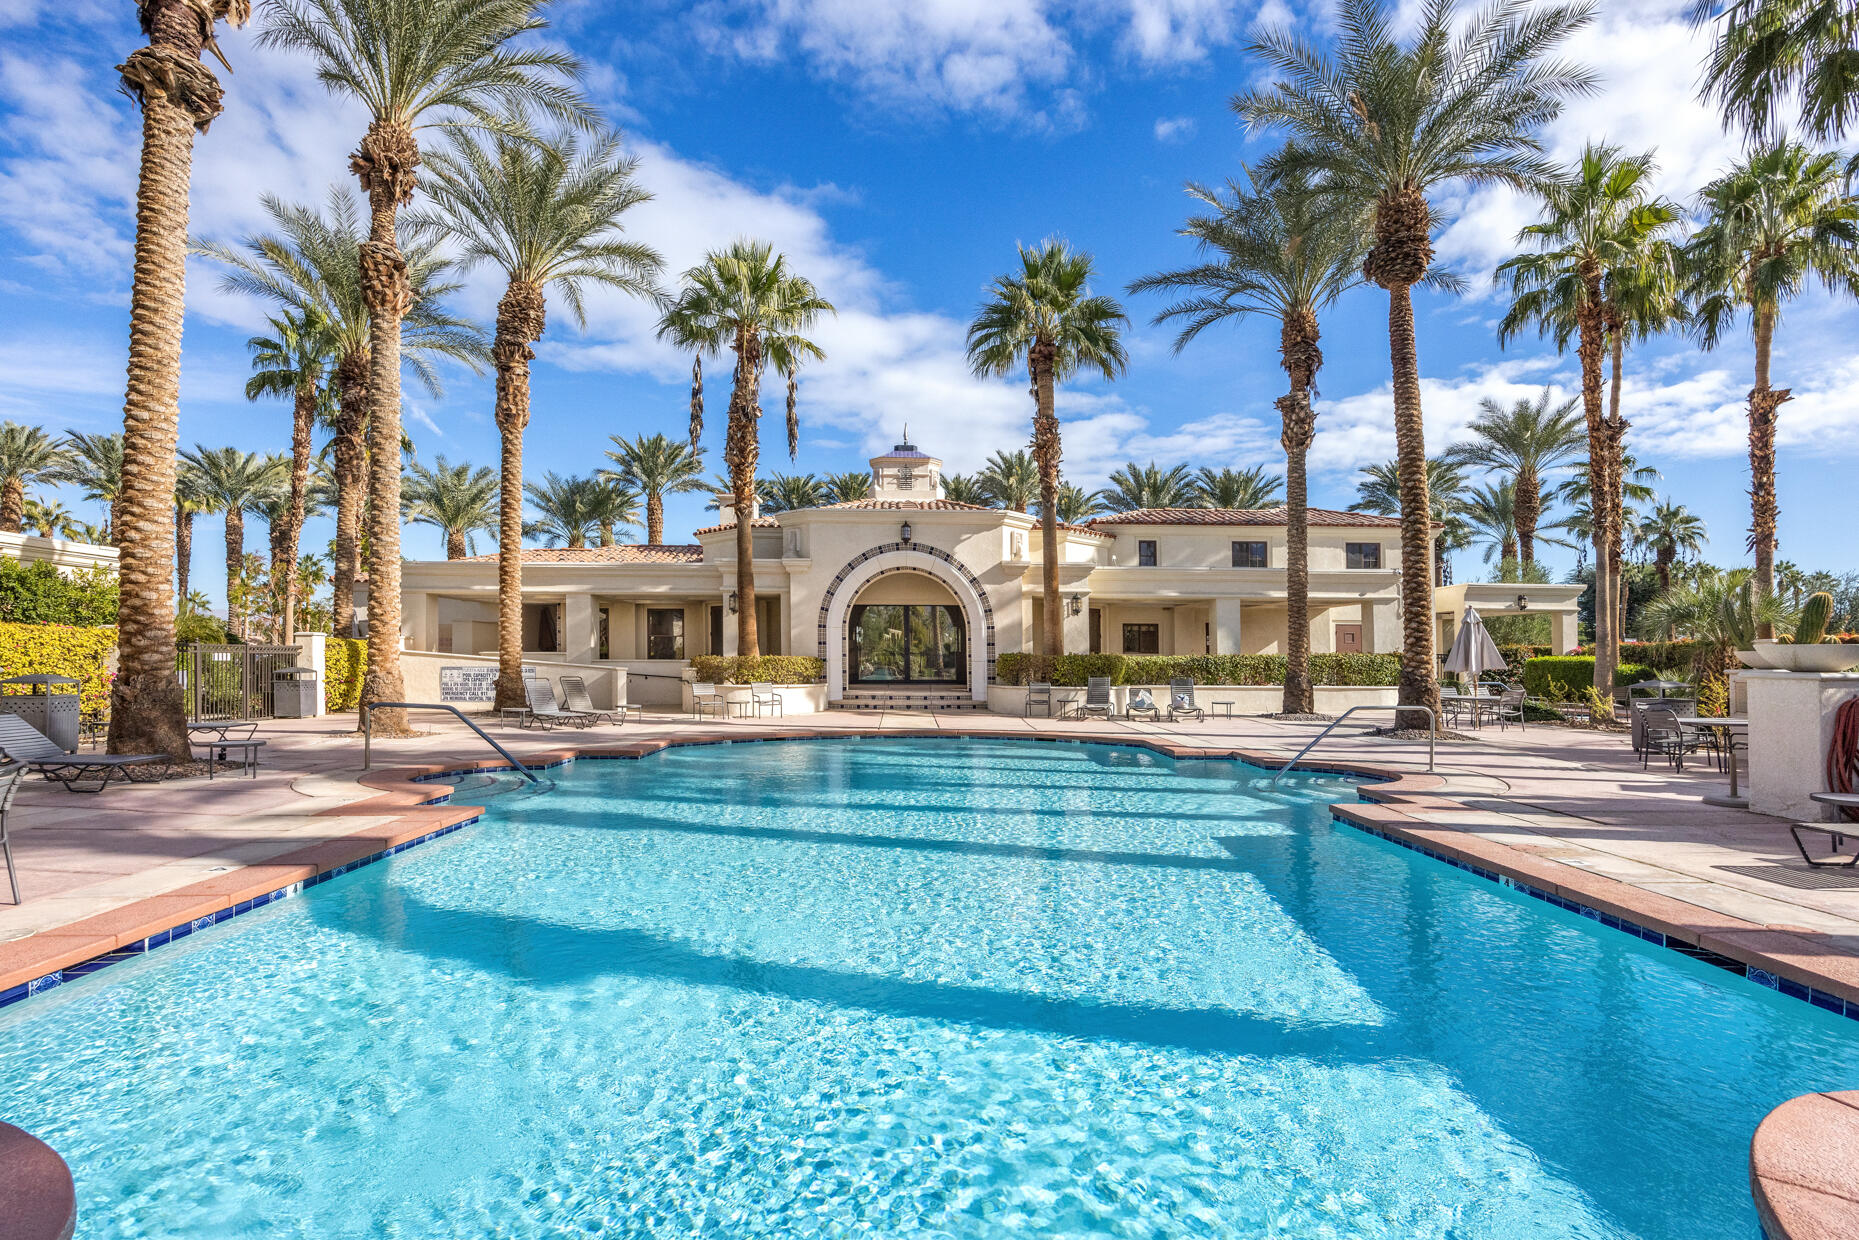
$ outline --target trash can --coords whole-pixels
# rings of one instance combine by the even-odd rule
[[[278,669],[273,675],[273,716],[279,718],[306,718],[316,716],[321,690],[318,671],[313,668],[293,668]]]
[[[81,683],[78,679],[50,674],[32,674],[0,680],[0,686],[28,686],[29,693],[0,695],[0,711],[18,716],[67,752],[76,752],[79,743],[81,712],[77,688]],[[53,686],[70,686],[70,691],[55,691]]]

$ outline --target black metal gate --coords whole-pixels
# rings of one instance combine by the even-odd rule
[[[176,672],[187,703],[188,718],[200,720],[272,718],[274,710],[274,672],[296,666],[300,648],[296,646],[271,646],[201,643],[179,649]]]

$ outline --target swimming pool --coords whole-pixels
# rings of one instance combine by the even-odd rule
[[[578,762],[544,796],[500,798],[480,824],[0,1013],[0,1116],[49,1140],[77,1175],[83,1238],[618,1236],[1137,1237],[1750,1238],[1746,1140],[1763,1113],[1791,1095],[1859,1081],[1859,1025],[1513,893],[1332,821],[1323,806],[1352,794],[1347,780],[1303,775],[1274,792],[1255,768],[1107,746],[960,740],[829,740],[674,749],[639,761]]]

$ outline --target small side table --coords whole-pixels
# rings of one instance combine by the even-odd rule
[[[1229,720],[1234,719],[1234,710],[1236,703],[1231,700],[1224,700],[1210,703],[1209,709],[1220,711],[1223,717]]]
[[[205,743],[207,748],[206,758],[209,768],[209,780],[215,779],[216,765],[229,763],[227,755],[229,750],[240,750],[242,755],[237,764],[248,769],[251,778],[256,779],[258,752],[267,742],[262,739],[221,739]]]

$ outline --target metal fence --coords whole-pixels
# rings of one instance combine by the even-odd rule
[[[274,712],[274,672],[296,666],[300,647],[201,643],[179,649],[176,674],[184,693],[189,719],[202,720],[270,718]]]

